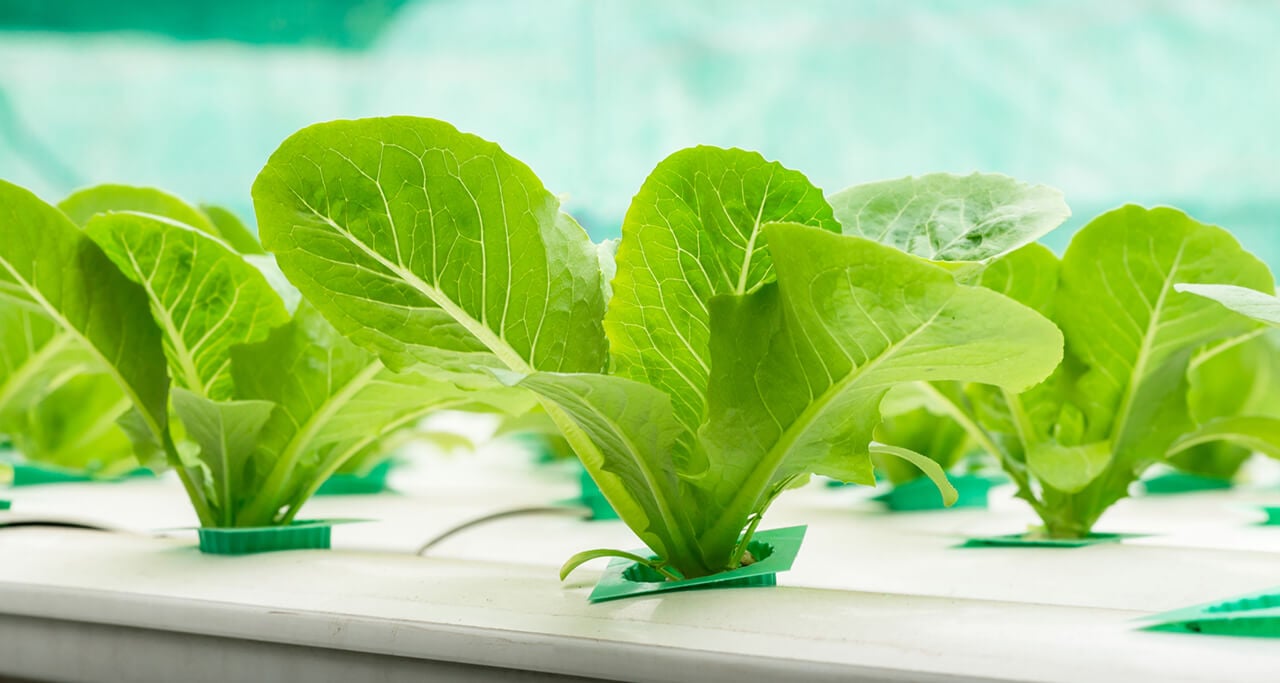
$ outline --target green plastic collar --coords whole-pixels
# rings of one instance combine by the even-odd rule
[[[393,461],[389,459],[380,463],[364,474],[351,474],[337,473],[328,478],[316,492],[316,495],[373,495],[388,491],[388,477],[394,465]]]
[[[1103,544],[1118,543],[1127,538],[1140,538],[1141,534],[1114,534],[1094,533],[1085,538],[1077,539],[1057,539],[1045,538],[1029,534],[1016,534],[988,537],[980,537],[968,539],[961,547],[1027,547],[1050,548],[1076,548]]]
[[[936,486],[925,476],[894,487],[886,493],[876,496],[874,500],[884,502],[891,511],[927,511],[960,508],[975,508],[984,509],[988,507],[988,494],[992,487],[1006,480],[1002,477],[991,477],[979,475],[950,475],[949,479],[958,492],[957,502],[949,508],[944,505],[941,495]]]
[[[652,569],[623,558],[614,558],[588,598],[592,603],[654,594],[696,589],[767,586],[776,586],[776,574],[790,569],[803,541],[807,526],[798,526],[757,532],[748,547],[753,553],[765,556],[751,565],[709,576],[677,581],[662,580]],[[634,551],[637,556],[649,554],[648,548]]]
[[[1275,638],[1280,637],[1280,589],[1272,589],[1226,600],[1180,609],[1142,618],[1152,623],[1142,630],[1153,631],[1248,637]]]
[[[333,525],[357,520],[306,520],[294,522],[288,526],[231,528],[198,528],[199,548],[202,553],[216,555],[238,555],[289,550],[312,549],[329,549],[331,545],[331,532]]]

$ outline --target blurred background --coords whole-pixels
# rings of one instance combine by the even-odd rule
[[[0,0],[0,176],[54,200],[83,185],[107,181],[159,186],[194,200],[225,205],[251,221],[250,184],[272,150],[294,129],[326,119],[398,114],[436,117],[495,141],[530,165],[598,239],[615,235],[631,196],[661,157],[695,143],[751,148],[802,171],[828,192],[870,180],[936,171],[995,171],[1062,188],[1075,213],[1071,227],[1123,202],[1177,205],[1198,218],[1230,228],[1253,250],[1280,267],[1280,95],[1274,78],[1280,63],[1280,3],[1251,0],[956,0],[950,1],[844,0],[644,0]],[[1060,248],[1068,236],[1062,230],[1049,241]]]

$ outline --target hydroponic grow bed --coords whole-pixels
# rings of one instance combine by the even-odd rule
[[[382,521],[336,528],[332,551],[299,551],[230,558],[202,557],[185,531],[158,539],[131,522],[182,497],[177,481],[47,486],[17,491],[13,520],[39,516],[73,495],[107,522],[136,528],[121,534],[40,527],[0,530],[0,672],[14,676],[67,680],[416,679],[428,673],[480,678],[530,676],[530,671],[597,678],[686,681],[695,670],[700,680],[1129,680],[1147,677],[1173,681],[1270,680],[1280,659],[1271,642],[1142,632],[1140,618],[1161,611],[1275,586],[1280,555],[1280,528],[1253,526],[1259,515],[1229,507],[1266,494],[1240,491],[1130,500],[1107,516],[1105,529],[1150,534],[1118,544],[1072,549],[955,547],[968,536],[1014,531],[1030,517],[998,492],[994,510],[892,514],[868,500],[871,490],[813,485],[779,504],[766,522],[771,529],[803,519],[811,524],[805,551],[777,588],[697,591],[592,605],[584,599],[599,574],[596,564],[561,585],[554,571],[567,552],[590,542],[626,543],[628,530],[617,522],[586,522],[568,516],[536,515],[499,520],[458,533],[417,557],[416,546],[452,526],[499,510],[565,497],[574,484],[571,473],[519,465],[521,456],[495,444],[471,460],[413,457],[419,467],[397,473],[396,486],[431,495],[319,498],[307,507],[308,516],[361,516]],[[173,505],[173,523],[182,524],[183,508]]]

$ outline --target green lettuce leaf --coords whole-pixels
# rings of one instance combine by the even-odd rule
[[[622,240],[616,256],[617,273],[612,282],[613,294],[604,320],[615,374],[649,384],[670,395],[677,419],[689,430],[695,430],[704,413],[705,391],[711,365],[710,336],[710,301],[717,295],[745,295],[773,280],[773,265],[763,227],[768,223],[790,221],[837,232],[839,228],[821,192],[802,175],[751,152],[700,146],[675,153],[659,164],[634,198],[622,225]]]
[[[290,320],[279,295],[273,290],[262,273],[225,245],[185,225],[156,216],[136,213],[110,213],[93,216],[85,230],[129,279],[141,285],[148,297],[154,322],[163,333],[164,347],[174,384],[203,397],[221,401],[233,397],[229,350],[234,345],[260,341],[273,329]]]
[[[391,372],[373,355],[341,337],[310,305],[303,303],[290,323],[275,330],[261,342],[234,347],[230,354],[238,399],[276,406],[243,457],[249,469],[239,490],[247,497],[237,509],[235,525],[247,526],[287,523],[325,480],[349,460],[410,429],[429,412],[479,402],[485,398],[418,374]]]
[[[202,211],[176,196],[155,188],[142,187],[114,184],[104,184],[83,189],[73,193],[58,204],[58,209],[79,226],[84,226],[96,215],[110,212],[127,211],[148,214],[168,218],[188,225],[208,235],[218,237],[222,236],[214,222]]]
[[[99,247],[58,210],[19,187],[0,180],[0,293],[0,297],[40,312],[96,357],[104,371],[113,377],[137,411],[137,422],[160,443],[168,441],[168,379],[160,333],[152,323],[145,292],[118,271]]]
[[[864,237],[927,259],[942,261],[985,261],[1015,250],[1038,239],[1063,223],[1071,214],[1060,191],[1043,185],[1033,186],[999,174],[973,174],[965,176],[937,173],[853,186],[828,198],[845,234]]]
[[[265,253],[257,238],[239,218],[236,214],[225,208],[207,204],[202,204],[198,207],[208,218],[217,230],[218,235],[239,253],[248,255]]]
[[[804,473],[813,472],[874,484],[868,448],[880,417],[879,406],[892,386],[917,381],[981,382],[1019,392],[1047,376],[1061,359],[1061,335],[1049,321],[1013,300],[986,289],[959,285],[947,270],[873,242],[791,224],[773,224],[766,228],[779,282],[745,297],[717,299],[713,304],[713,358],[724,363],[714,364],[709,387],[708,421],[701,431],[716,480],[704,514],[717,522],[704,532],[703,541],[713,548],[729,524],[748,517],[772,488]]]
[[[605,296],[596,249],[580,226],[559,211],[558,201],[526,166],[494,145],[437,120],[396,117],[318,124],[298,132],[281,144],[255,182],[253,193],[262,239],[288,277],[339,331],[359,345],[374,351],[393,369],[413,368],[453,374],[458,381],[493,385],[493,378],[479,368],[549,372],[600,371],[606,363],[606,344],[601,324]]]

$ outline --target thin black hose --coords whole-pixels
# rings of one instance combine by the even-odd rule
[[[540,506],[534,507],[518,508],[495,513],[471,520],[447,530],[421,545],[415,553],[418,557],[423,555],[431,548],[453,536],[474,527],[495,521],[512,517],[542,514],[572,516],[584,519],[590,519],[591,513],[588,508],[573,506]]]

